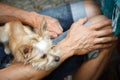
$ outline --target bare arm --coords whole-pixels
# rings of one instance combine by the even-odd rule
[[[2,3],[0,3],[0,23],[4,23],[15,20],[19,20],[23,23],[27,24],[33,27],[38,28],[40,25],[41,21],[43,18],[44,17],[47,22],[47,30],[48,30],[51,37],[54,38],[58,36],[58,35],[62,33],[63,30],[61,26],[58,21],[58,20],[55,19],[49,16],[39,14],[33,11],[26,11],[12,6]]]
[[[14,64],[13,64],[4,69],[0,70],[0,76],[7,78],[11,80],[36,80],[41,79],[47,75],[51,73],[49,72],[52,72],[55,68],[51,70],[48,71],[38,70],[33,69],[31,65],[25,65],[22,63],[16,63]],[[59,49],[59,47],[64,55],[61,57],[59,64],[60,64],[69,57],[73,55],[73,53],[72,49],[66,46],[68,43],[67,41],[69,40],[65,39],[63,40],[59,43],[56,45],[55,49]]]
[[[30,12],[19,9],[20,8],[13,7],[3,3],[0,3],[0,12],[1,10],[0,15],[0,23],[5,23],[9,21],[18,19],[19,20],[25,23],[32,24],[31,21],[32,16],[30,16]],[[27,20],[28,17],[29,20]]]

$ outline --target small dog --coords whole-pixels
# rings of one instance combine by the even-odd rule
[[[6,23],[5,25],[0,27],[0,42],[4,43],[5,51],[8,55],[11,52],[13,54],[14,58],[13,62],[24,62],[26,65],[28,63],[32,64],[33,67],[37,69],[48,70],[58,65],[60,58],[60,50],[54,50],[53,47],[52,41],[49,36],[48,31],[46,29],[46,23],[44,19],[41,24],[41,25],[37,31],[37,33],[33,32],[29,27],[24,25],[19,21],[14,21]]]

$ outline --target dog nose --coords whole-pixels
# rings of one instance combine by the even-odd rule
[[[55,56],[55,60],[57,63],[60,59],[60,57],[59,56]]]
[[[48,55],[44,54],[40,57],[43,59],[47,57],[47,56]]]

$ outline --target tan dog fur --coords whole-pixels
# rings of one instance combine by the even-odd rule
[[[22,23],[18,21],[14,21],[6,23],[4,26],[0,27],[0,42],[4,43],[5,47],[5,51],[8,55],[11,51],[14,57],[14,62],[22,62],[30,64],[37,69],[48,70],[52,68],[53,67],[57,66],[57,64],[59,60],[60,55],[60,51],[58,50],[56,50],[52,49],[53,45],[51,40],[49,36],[47,31],[46,30],[46,24],[45,20],[43,20],[40,27],[37,32],[37,34],[32,31],[28,27],[23,25]],[[58,61],[54,59],[56,59],[57,57]]]

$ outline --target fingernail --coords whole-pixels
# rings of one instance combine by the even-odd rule
[[[53,37],[57,37],[57,34],[54,34]]]

